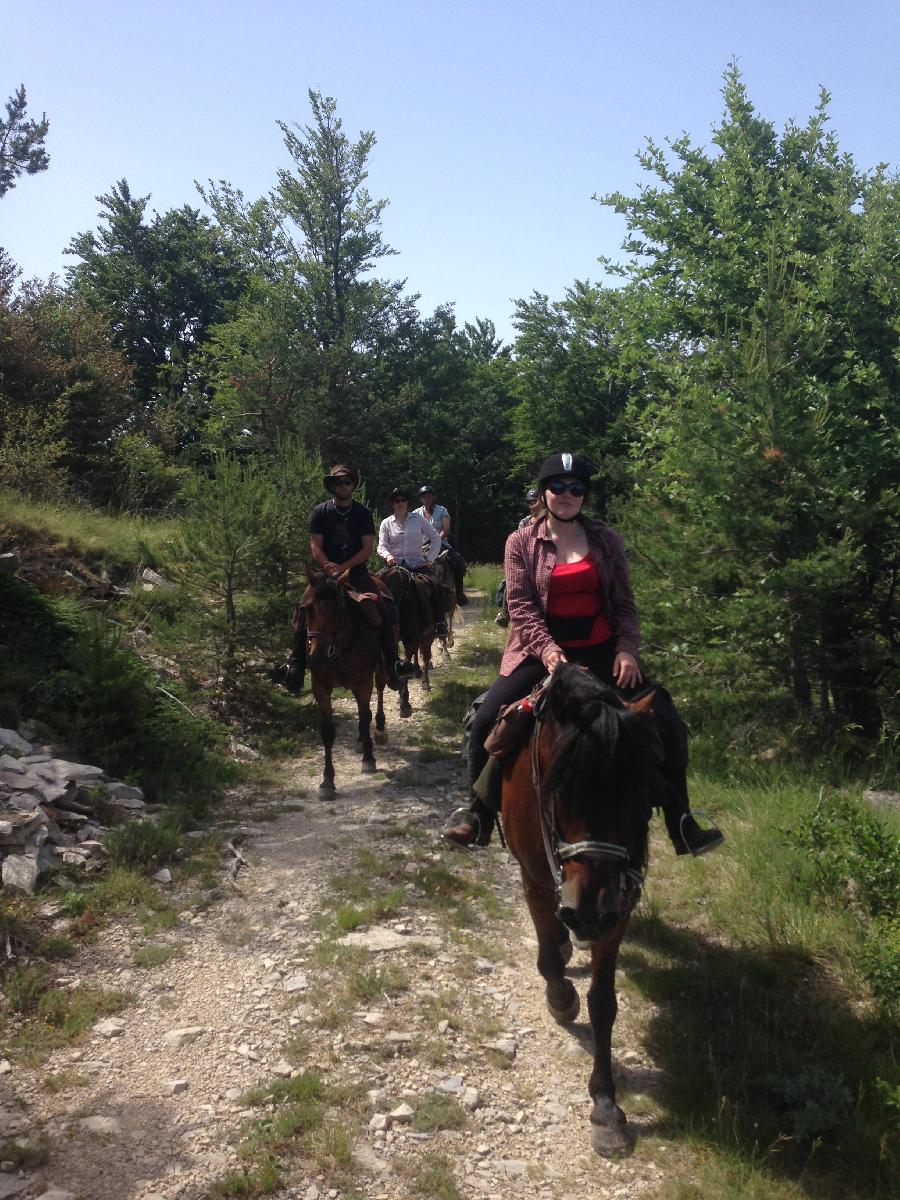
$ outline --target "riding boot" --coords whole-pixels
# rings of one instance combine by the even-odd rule
[[[305,619],[298,618],[295,623],[294,641],[285,678],[285,686],[292,695],[298,695],[302,691],[305,680],[307,645],[307,632]]]
[[[494,812],[477,797],[473,797],[471,804],[467,809],[457,809],[449,818],[440,831],[442,838],[456,845],[467,846],[474,845],[487,846],[490,842],[496,818]]]
[[[677,855],[700,855],[715,849],[724,842],[724,835],[718,828],[704,829],[698,824],[691,812],[686,778],[687,760],[687,732],[667,691],[659,688],[653,709],[663,749],[663,761],[661,765],[666,797],[663,807],[663,814],[669,836]]]
[[[386,681],[389,688],[396,691],[400,686],[400,680],[398,676],[397,645],[397,636],[394,624],[389,618],[389,614],[385,613],[379,631],[379,640],[384,660],[386,672]]]

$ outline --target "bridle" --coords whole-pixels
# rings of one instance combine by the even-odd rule
[[[563,883],[563,863],[574,858],[589,858],[599,862],[619,865],[620,886],[627,912],[631,911],[638,903],[645,880],[644,875],[633,867],[627,866],[630,856],[628,848],[620,844],[589,839],[572,843],[564,840],[559,831],[552,799],[542,788],[540,766],[540,739],[546,703],[546,692],[542,691],[535,701],[533,708],[535,718],[531,741],[532,784],[536,795],[543,842],[556,893],[557,910],[561,909],[561,895]]]
[[[331,666],[335,669],[339,669],[341,653],[337,644],[337,639],[342,627],[342,619],[347,613],[345,598],[342,590],[338,590],[339,613],[337,627],[334,634],[318,630],[310,630],[307,626],[306,635],[307,642],[312,644],[313,653],[309,655],[310,660],[316,652],[316,644],[320,643],[324,648],[324,656],[326,664]]]

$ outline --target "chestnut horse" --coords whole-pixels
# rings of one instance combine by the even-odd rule
[[[520,865],[524,893],[538,937],[538,970],[546,982],[546,998],[550,1014],[560,1023],[574,1022],[580,1007],[576,988],[563,972],[572,952],[570,932],[581,942],[591,942],[592,979],[587,999],[594,1040],[594,1061],[589,1083],[593,1149],[604,1155],[628,1150],[634,1142],[623,1112],[616,1103],[611,1066],[611,1035],[616,1014],[615,973],[618,948],[630,915],[639,898],[647,859],[648,827],[652,806],[661,801],[662,785],[658,772],[662,751],[651,710],[652,694],[630,705],[582,668],[564,663],[557,668],[537,705],[533,735],[505,761],[502,794],[502,826],[508,846]]]
[[[331,695],[335,687],[342,686],[351,690],[357,703],[359,738],[362,748],[362,772],[373,773],[376,766],[370,729],[372,720],[371,701],[373,686],[377,689],[376,736],[383,733],[385,726],[383,699],[386,677],[377,628],[370,619],[367,610],[373,611],[375,605],[358,603],[352,588],[345,583],[319,572],[310,572],[310,582],[298,606],[305,610],[307,639],[307,664],[311,673],[313,695],[320,713],[320,734],[325,753],[324,773],[319,789],[320,797],[330,799],[335,795],[332,749],[335,733]]]

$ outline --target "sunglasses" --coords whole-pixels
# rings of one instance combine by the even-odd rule
[[[547,488],[554,496],[560,496],[568,491],[573,497],[581,497],[585,495],[587,491],[587,486],[584,482],[578,481],[567,482],[559,479],[553,479],[547,484]]]
[[[333,481],[334,486],[338,487],[353,486],[353,480],[348,477],[341,477],[334,480]]]

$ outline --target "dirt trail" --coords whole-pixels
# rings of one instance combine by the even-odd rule
[[[590,1032],[585,1013],[570,1029],[559,1028],[548,1015],[534,962],[536,943],[521,897],[515,864],[499,845],[469,854],[442,846],[436,830],[460,797],[461,770],[457,759],[422,762],[410,747],[412,733],[426,727],[421,691],[412,685],[413,718],[400,721],[395,695],[388,702],[388,746],[377,748],[378,774],[361,775],[348,703],[343,701],[335,758],[339,797],[327,804],[315,795],[322,763],[317,751],[288,764],[281,783],[258,800],[261,821],[250,807],[233,813],[228,829],[241,829],[248,866],[239,875],[240,895],[228,891],[210,908],[184,906],[177,926],[163,937],[183,954],[149,970],[133,966],[134,928],[118,923],[65,968],[63,986],[91,984],[128,989],[134,996],[114,1037],[95,1031],[79,1047],[60,1050],[39,1070],[17,1064],[0,1081],[0,1116],[6,1115],[7,1135],[41,1133],[48,1150],[47,1162],[35,1172],[0,1174],[0,1196],[39,1197],[52,1183],[82,1200],[201,1200],[216,1181],[243,1164],[236,1151],[254,1116],[239,1097],[249,1086],[306,1069],[363,1097],[330,1114],[353,1146],[351,1160],[336,1172],[305,1157],[292,1161],[273,1197],[392,1199],[422,1195],[459,1196],[508,1195],[527,1198],[648,1197],[658,1193],[671,1148],[657,1135],[659,1073],[641,1045],[652,1007],[634,991],[622,987],[614,1046],[625,1106],[640,1138],[635,1155],[621,1163],[602,1160],[590,1150],[589,1111]],[[364,863],[349,894],[362,911],[382,903],[387,915],[369,918],[349,935],[350,954],[335,924],[335,879],[362,854]],[[459,1128],[428,1129],[428,1121],[374,1120],[406,1102],[414,1109],[448,1096]],[[587,958],[576,953],[571,972],[584,1000]],[[377,936],[391,949],[371,948]]]

